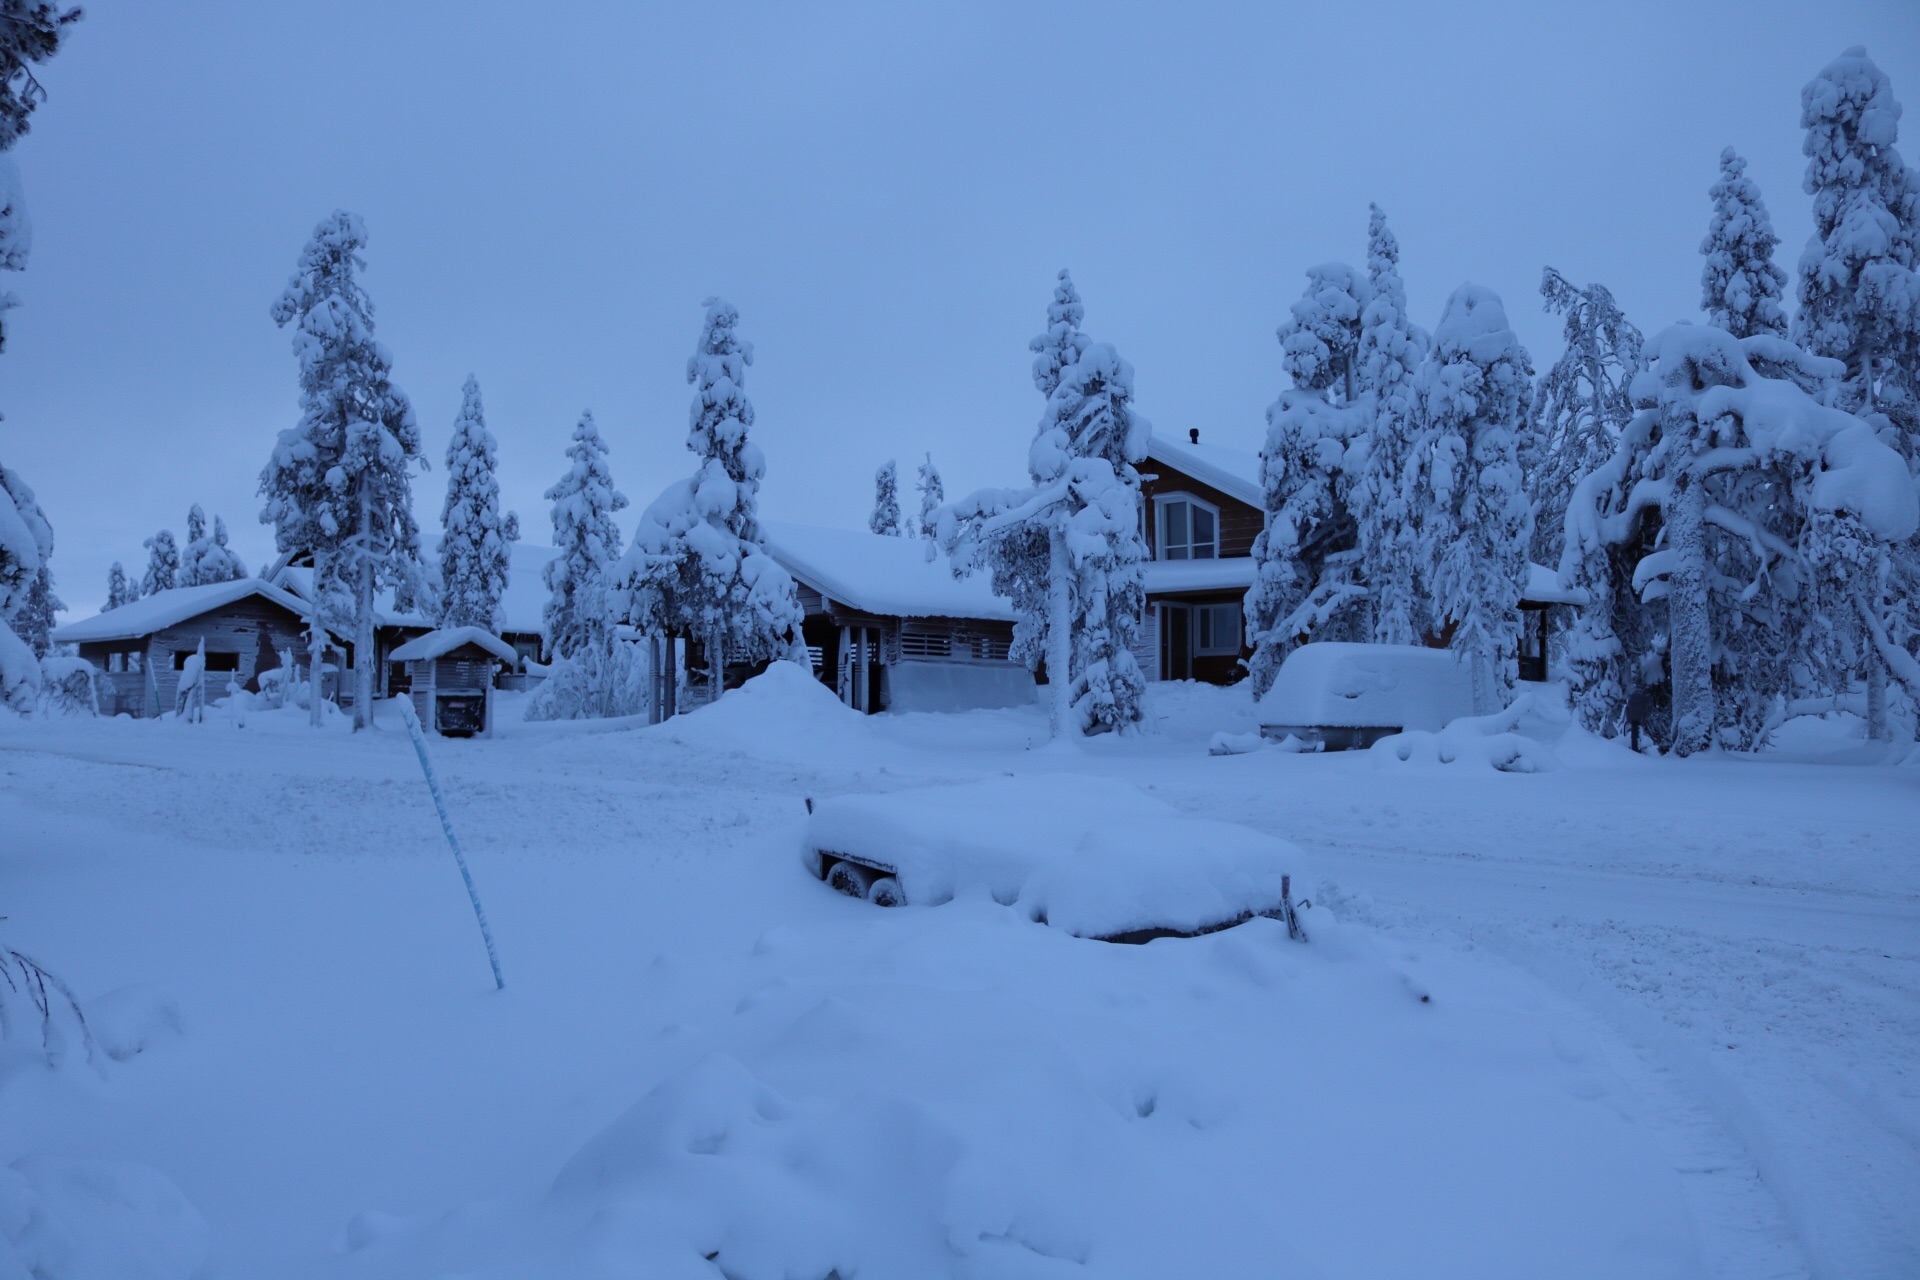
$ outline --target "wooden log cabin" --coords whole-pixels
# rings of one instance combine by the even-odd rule
[[[928,560],[928,544],[921,539],[764,521],[767,550],[794,578],[804,614],[803,633],[816,676],[849,705],[866,712],[965,709],[1030,705],[1037,696],[1032,673],[1009,658],[1015,616],[1010,602],[994,594],[985,575],[956,580],[943,556]]]
[[[206,647],[207,696],[210,701],[223,697],[230,681],[249,691],[258,691],[261,672],[282,666],[282,655],[290,650],[297,665],[306,663],[305,604],[295,596],[259,579],[248,579],[167,590],[55,630],[53,640],[76,646],[79,655],[107,674],[100,712],[146,718],[173,711],[182,668],[204,640]]]

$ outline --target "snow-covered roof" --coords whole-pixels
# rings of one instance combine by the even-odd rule
[[[137,639],[257,594],[302,617],[308,606],[294,594],[254,577],[225,582],[163,590],[107,612],[55,629],[52,639],[61,643],[74,643]]]
[[[1163,436],[1156,432],[1150,438],[1146,454],[1149,460],[1158,460],[1237,499],[1256,507],[1263,505],[1260,458],[1255,453],[1209,443],[1203,444]]]
[[[432,660],[443,656],[467,644],[476,645],[504,661],[511,663],[517,661],[517,654],[511,646],[485,629],[477,626],[465,626],[431,631],[396,648],[389,655],[389,660],[403,662]]]
[[[1255,575],[1255,561],[1247,556],[1191,560],[1151,560],[1143,565],[1145,590],[1150,594],[1157,594],[1226,589],[1246,589],[1252,586]]]
[[[921,539],[780,522],[763,522],[767,550],[794,578],[831,599],[865,613],[896,617],[947,617],[1003,621],[1015,620],[1011,601],[994,594],[984,572],[962,579],[954,578],[944,555],[926,560],[927,543]]]
[[[1522,598],[1525,602],[1545,604],[1583,604],[1587,600],[1584,592],[1563,585],[1557,571],[1535,562],[1529,562],[1526,582],[1524,586]]]
[[[544,567],[560,553],[552,547],[517,542],[510,545],[508,582],[501,599],[502,625],[500,629],[503,634],[530,634],[540,632],[548,591],[543,578]],[[392,590],[382,591],[376,603],[376,625],[399,627],[431,627],[434,620],[412,611],[399,611],[394,608]],[[311,582],[311,567],[281,565],[270,573],[276,583],[301,596],[308,595]]]

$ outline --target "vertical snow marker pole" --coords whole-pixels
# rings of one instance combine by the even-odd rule
[[[490,929],[466,861],[451,824],[442,793],[430,763],[420,722],[410,696],[400,699],[402,717],[406,725],[435,805],[442,827],[453,853],[478,923],[498,990],[504,990],[504,981]]]

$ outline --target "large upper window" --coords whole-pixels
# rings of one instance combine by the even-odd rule
[[[1187,495],[1158,499],[1158,558],[1164,560],[1211,559],[1218,557],[1218,511],[1211,505]]]

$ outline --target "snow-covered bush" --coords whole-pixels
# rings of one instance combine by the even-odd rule
[[[609,636],[605,642],[584,646],[569,657],[556,660],[526,702],[525,719],[532,721],[569,720],[639,715],[649,710],[651,670],[646,645]]]
[[[101,671],[92,663],[79,657],[54,654],[41,658],[41,684],[38,703],[42,715],[98,715],[99,707],[96,677]]]

